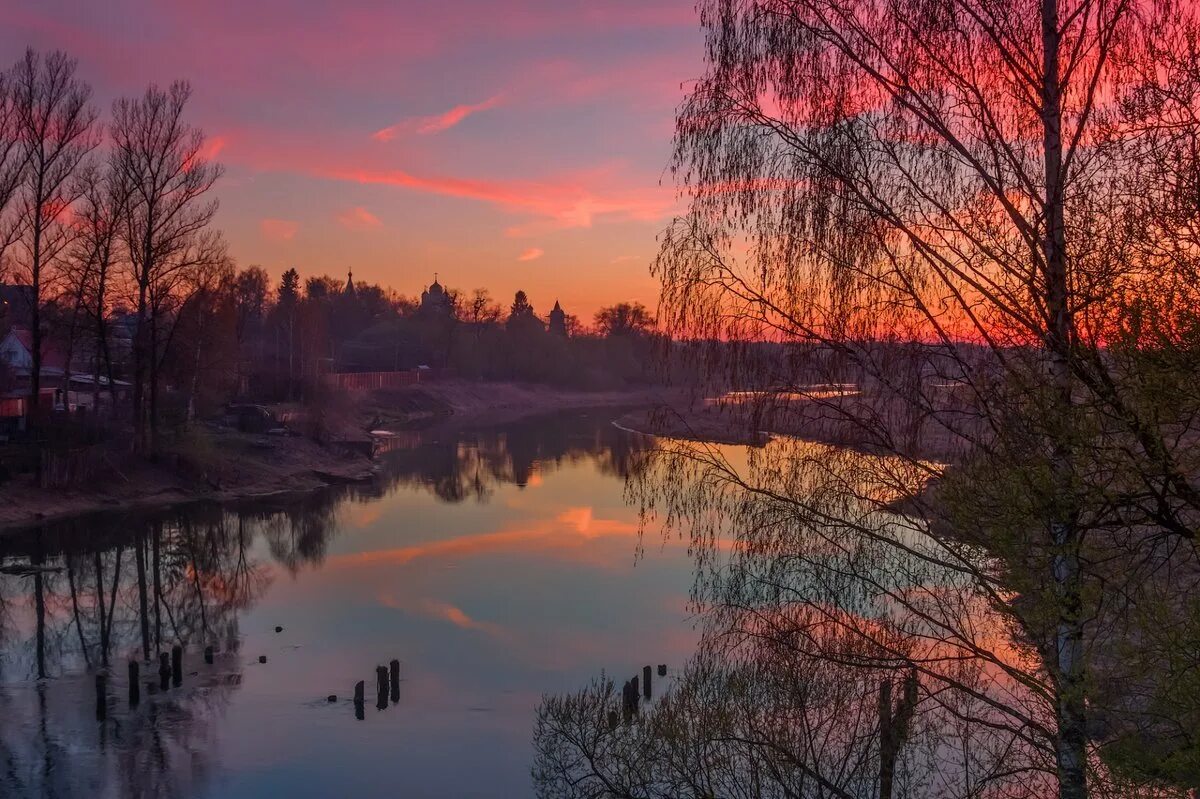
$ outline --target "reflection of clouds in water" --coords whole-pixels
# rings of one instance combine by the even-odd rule
[[[260,631],[244,638],[255,654],[272,653],[269,664],[250,669],[226,720],[198,713],[184,722],[164,713],[137,738],[115,746],[124,768],[137,764],[170,738],[161,725],[170,724],[190,738],[168,768],[148,777],[149,792],[182,796],[201,793],[182,768],[189,762],[219,774],[222,795],[261,795],[265,771],[329,795],[339,788],[322,780],[345,777],[307,754],[318,751],[341,764],[377,757],[378,745],[341,724],[353,716],[312,699],[346,691],[380,657],[400,656],[416,690],[405,698],[405,713],[380,718],[378,724],[417,725],[427,748],[401,756],[406,775],[421,784],[445,781],[446,752],[464,752],[481,764],[478,784],[512,796],[528,784],[523,748],[533,706],[564,672],[587,673],[598,664],[632,669],[631,659],[680,661],[694,646],[695,636],[671,609],[683,602],[688,564],[680,560],[635,566],[637,515],[623,504],[620,477],[634,467],[645,446],[601,419],[574,418],[471,433],[408,452],[390,453],[377,483],[338,487],[306,497],[259,501],[233,509],[199,505],[142,518],[124,515],[49,528],[44,543],[12,536],[0,543],[0,558],[64,567],[42,577],[43,622],[36,619],[32,578],[0,576],[0,679],[26,680],[37,671],[36,628],[44,627],[47,685],[77,678],[106,651],[116,672],[149,641],[151,679],[155,655],[178,639],[188,640],[188,657],[196,657],[206,639],[227,652],[242,642],[241,625]],[[97,741],[64,735],[74,749],[58,795],[123,795],[131,777],[103,767]],[[92,728],[89,676],[66,714]],[[519,787],[506,781],[498,762],[520,760]],[[468,704],[505,712],[465,721],[459,715]],[[268,737],[258,733],[264,713],[286,720]],[[41,754],[19,751],[15,760],[26,770],[40,767]],[[282,638],[269,631],[281,621],[287,629]],[[109,691],[119,703],[123,691],[118,681]]]
[[[591,548],[580,556],[578,550],[586,542],[599,537],[636,537],[640,530],[636,523],[620,519],[596,518],[591,507],[574,507],[563,511],[553,518],[527,521],[509,529],[426,542],[403,547],[354,553],[332,557],[327,564],[330,569],[365,566],[402,565],[420,559],[472,556],[502,550],[536,551],[551,554],[571,553],[571,561],[583,560],[597,566],[615,565]],[[627,562],[629,553],[625,553],[622,562]]]
[[[370,528],[382,518],[384,508],[379,502],[359,503],[348,504],[347,509],[343,516],[343,525],[361,530]]]
[[[384,593],[378,597],[379,603],[383,606],[411,614],[444,621],[462,629],[477,631],[499,638],[508,636],[506,630],[500,625],[475,619],[456,605],[430,598],[423,598],[413,601],[399,599],[393,594]]]

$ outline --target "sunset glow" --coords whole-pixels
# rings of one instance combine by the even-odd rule
[[[448,286],[466,290],[485,285],[499,298],[524,288],[539,312],[559,298],[564,307],[587,318],[599,305],[634,299],[653,306],[657,288],[647,272],[657,234],[674,210],[674,188],[659,181],[667,164],[673,115],[684,83],[700,71],[698,27],[690,3],[679,1],[595,3],[527,0],[451,4],[356,2],[336,4],[274,0],[244,4],[121,0],[99,4],[14,0],[5,5],[4,50],[69,48],[104,110],[116,96],[140,93],[147,81],[190,80],[195,92],[190,117],[208,136],[207,154],[228,167],[216,191],[222,206],[217,218],[240,265],[261,264],[275,277],[291,266],[304,275],[347,273],[415,296],[437,271]]]

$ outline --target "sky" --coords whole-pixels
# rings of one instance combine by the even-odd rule
[[[187,118],[209,136],[208,150],[227,170],[216,190],[221,205],[217,219],[240,266],[259,264],[275,277],[287,268],[377,282],[414,296],[437,275],[443,284],[466,291],[483,286],[505,304],[517,289],[525,289],[539,314],[558,301],[585,320],[600,306],[631,299],[655,307],[657,283],[648,271],[658,235],[680,206],[668,167],[675,109],[702,68],[702,37],[692,0],[460,0],[417,2],[413,0],[0,0],[0,55],[14,63],[25,47],[65,50],[75,57],[105,118],[114,97],[140,94],[148,83],[188,79],[194,92]]]

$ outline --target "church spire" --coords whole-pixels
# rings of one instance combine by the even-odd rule
[[[355,290],[353,280],[353,271],[348,269],[348,275],[347,282],[343,291],[344,294],[349,295],[355,295]]]

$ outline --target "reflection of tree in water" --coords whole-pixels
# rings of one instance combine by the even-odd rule
[[[126,710],[126,661],[141,660],[143,683],[155,680],[158,655],[179,643],[194,657],[210,643],[236,664],[240,615],[260,598],[271,582],[264,554],[292,574],[323,561],[344,502],[377,499],[398,486],[419,486],[450,502],[487,498],[498,484],[527,485],[535,476],[568,464],[592,461],[602,473],[623,477],[631,474],[647,441],[615,429],[605,417],[586,418],[576,414],[452,436],[388,456],[381,478],[369,484],[342,486],[299,498],[242,505],[235,511],[202,503],[145,518],[101,515],[52,525],[0,539],[0,564],[29,568],[24,573],[0,574],[0,763],[0,796],[168,796],[195,793],[214,770],[210,757],[216,720],[232,700],[241,674],[238,666],[203,669],[195,680],[210,680],[210,686],[196,691],[193,679],[168,694],[146,695],[135,711]],[[95,723],[93,672],[109,670],[110,720]]]
[[[981,578],[993,564],[969,545],[937,548],[918,520],[898,515],[891,506],[897,496],[914,496],[923,476],[899,461],[783,439],[746,455],[746,464],[726,458],[724,449],[666,440],[631,485],[631,497],[645,508],[665,508],[669,528],[687,532],[696,560],[695,605],[704,621],[698,654],[669,684],[671,690],[630,725],[623,724],[620,692],[603,679],[578,692],[546,699],[537,716],[534,778],[540,797],[842,797],[1043,797],[1053,794],[1053,711],[1034,647],[995,612],[1000,590]],[[1131,796],[1118,790],[1095,795]]]
[[[261,534],[271,555],[289,570],[322,560],[332,530],[337,496],[314,498],[289,511],[230,512],[214,506],[192,506],[158,518],[134,521],[96,517],[55,525],[6,539],[0,545],[0,559],[9,565],[34,567],[24,574],[0,574],[0,717],[0,796],[69,796],[73,795],[166,796],[185,794],[207,779],[214,718],[219,717],[241,678],[236,663],[239,616],[269,587],[269,572],[256,553],[255,541]],[[158,653],[182,644],[195,658],[204,646],[214,645],[225,654],[215,667],[203,668],[197,678],[169,694],[145,695],[139,708],[126,711],[126,660],[142,660],[142,683],[154,682]],[[94,723],[94,689],[90,673],[111,668],[109,693],[114,711],[106,723]]]
[[[454,503],[472,499],[485,501],[498,485],[509,484],[525,487],[538,475],[553,471],[564,465],[592,461],[603,474],[624,478],[630,475],[638,462],[637,455],[648,448],[648,439],[619,429],[612,425],[609,415],[585,416],[578,414],[563,414],[513,423],[499,428],[465,431],[406,450],[396,450],[385,455],[382,481],[389,488],[396,485],[419,485],[427,487],[439,498]]]

